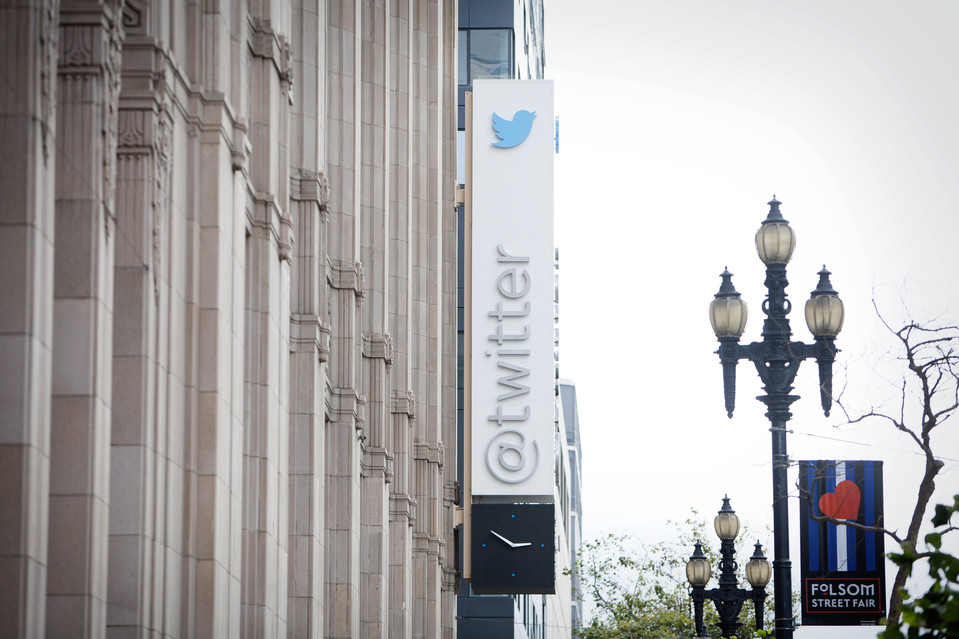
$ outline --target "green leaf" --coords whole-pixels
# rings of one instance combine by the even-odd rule
[[[927,545],[933,546],[938,551],[941,547],[941,533],[930,533],[925,536],[925,541]]]
[[[899,624],[892,626],[888,626],[882,631],[877,635],[877,639],[905,639],[902,633],[901,633]]]
[[[953,512],[955,512],[955,508],[950,508],[941,504],[937,504],[935,507],[935,513],[932,519],[933,525],[937,527],[943,526],[947,524]]]

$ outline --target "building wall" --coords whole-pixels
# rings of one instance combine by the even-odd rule
[[[455,633],[453,529],[456,352],[454,172],[456,3],[451,0],[357,0],[246,2],[23,0],[0,7],[2,176],[0,351],[0,625],[12,636],[323,637],[452,637]]]

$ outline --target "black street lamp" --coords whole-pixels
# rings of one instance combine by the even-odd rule
[[[800,362],[811,357],[818,361],[822,407],[828,417],[832,399],[832,364],[836,355],[835,338],[843,325],[843,305],[829,281],[830,272],[824,268],[819,272],[821,280],[804,307],[807,324],[815,339],[814,345],[790,341],[791,331],[788,316],[792,306],[786,295],[786,266],[795,248],[795,234],[779,211],[780,202],[773,196],[769,213],[756,234],[756,244],[760,259],[766,264],[767,297],[761,306],[766,316],[761,341],[741,346],[739,340],[746,326],[747,308],[730,280],[732,275],[727,269],[721,274],[722,284],[709,309],[710,321],[720,343],[718,352],[723,369],[725,404],[728,416],[732,418],[735,402],[735,369],[740,358],[753,362],[762,381],[765,394],[757,398],[767,406],[766,416],[771,422],[773,474],[774,577],[775,635],[778,639],[793,639],[791,572],[788,525],[786,423],[791,418],[790,405],[800,397],[790,394]]]
[[[728,496],[723,498],[723,506],[714,520],[714,527],[721,540],[721,555],[719,587],[708,590],[704,588],[709,580],[711,569],[700,542],[696,542],[694,552],[686,566],[687,578],[692,587],[697,637],[708,637],[703,619],[704,602],[708,599],[713,601],[719,614],[721,636],[728,637],[738,634],[739,626],[738,617],[745,602],[751,600],[754,604],[756,629],[761,630],[763,626],[764,602],[767,595],[765,588],[771,578],[771,566],[763,554],[760,542],[756,543],[755,551],[744,569],[752,590],[739,588],[737,583],[734,540],[739,531],[739,520],[729,503]]]

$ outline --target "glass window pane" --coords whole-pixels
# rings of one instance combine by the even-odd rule
[[[466,161],[465,136],[465,131],[460,131],[458,130],[456,135],[457,145],[457,184],[461,185],[465,184],[465,165]]]
[[[466,85],[470,84],[468,73],[468,55],[467,50],[469,35],[469,30],[458,30],[458,44],[457,53],[458,57],[457,66],[457,76],[459,85]]]
[[[469,51],[470,67],[470,81],[481,78],[507,79],[511,77],[512,63],[511,49],[512,41],[512,31],[508,29],[487,29],[477,30],[473,29],[470,33]]]

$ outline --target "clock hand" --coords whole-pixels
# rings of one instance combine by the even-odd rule
[[[513,542],[509,540],[495,531],[490,530],[491,533],[506,543],[513,548],[531,546],[531,542]]]
[[[491,533],[506,543],[511,547],[516,547],[516,544],[506,538],[495,531],[491,530],[490,531]]]

